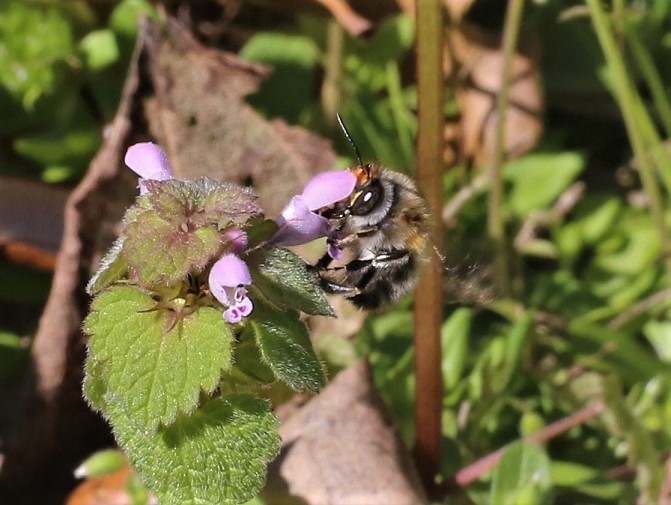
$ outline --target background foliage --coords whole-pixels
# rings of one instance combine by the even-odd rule
[[[668,488],[663,469],[671,447],[671,318],[669,312],[669,192],[671,188],[671,157],[667,139],[671,132],[671,66],[671,4],[663,0],[580,3],[548,0],[527,3],[522,26],[539,56],[537,69],[543,89],[543,134],[534,150],[506,163],[503,170],[505,197],[500,209],[506,226],[507,250],[492,250],[486,234],[488,186],[485,180],[447,224],[446,292],[451,296],[443,311],[443,477],[448,480],[460,469],[507,444],[598,401],[602,414],[540,445],[512,444],[494,470],[449,497],[477,503],[632,503],[638,498],[654,504]],[[71,186],[83,175],[117,106],[140,14],[157,15],[153,5],[141,0],[106,3],[78,1],[58,3],[7,0],[0,7],[0,173]],[[386,16],[368,42],[341,33],[340,62],[336,75],[329,68],[336,47],[332,38],[338,27],[326,17],[288,10],[263,17],[256,6],[243,5],[231,22],[246,34],[226,42],[245,59],[272,65],[276,70],[248,101],[268,117],[279,117],[332,137],[342,157],[339,166],[353,163],[352,154],[333,126],[331,110],[339,109],[365,157],[412,174],[417,98],[412,73],[413,21],[402,14]],[[376,381],[406,442],[414,439],[412,347],[412,314],[407,301],[388,313],[370,315],[356,338],[322,348],[322,357],[336,369],[335,356],[368,355]],[[47,292],[49,277],[32,271],[21,271],[4,261],[2,272],[0,332],[0,380],[6,389],[20,379],[27,357],[28,334]],[[488,169],[487,157],[464,156],[446,151],[453,163],[445,172],[446,203]],[[485,0],[475,3],[462,22],[494,32],[502,28],[503,12]],[[456,88],[448,87],[444,113],[458,126],[462,113]],[[497,284],[489,266],[503,253],[511,273],[507,287]]]

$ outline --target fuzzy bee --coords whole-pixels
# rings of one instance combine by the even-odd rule
[[[320,213],[331,221],[335,231],[329,239],[331,246],[342,252],[343,258],[336,261],[327,253],[314,266],[326,291],[344,295],[360,308],[369,309],[383,308],[397,301],[414,288],[417,282],[421,266],[428,259],[430,248],[430,214],[428,205],[411,178],[376,164],[363,164],[358,149],[338,114],[339,124],[355,151],[359,165],[350,169],[357,178],[356,187],[349,198]]]

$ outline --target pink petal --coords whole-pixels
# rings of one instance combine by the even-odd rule
[[[231,298],[226,288],[234,288],[243,285],[247,285],[251,284],[251,275],[246,263],[234,254],[225,254],[213,266],[209,275],[208,282],[211,293],[224,305],[232,305]]]
[[[328,253],[331,258],[335,260],[339,260],[342,259],[343,255],[343,250],[338,247],[334,244],[330,243],[327,248]]]
[[[126,165],[143,179],[158,180],[166,180],[172,178],[172,170],[166,154],[158,145],[150,142],[138,143],[129,147],[124,160]]]
[[[295,196],[283,210],[277,220],[278,230],[270,242],[280,245],[297,245],[309,242],[318,238],[325,236],[329,230],[330,225],[327,219],[310,211],[308,207],[301,196]]]
[[[250,298],[246,296],[236,305],[236,306],[239,311],[243,317],[247,316],[252,312],[253,308],[253,304]]]
[[[356,185],[357,179],[353,172],[346,170],[340,171],[324,172],[317,175],[307,183],[301,195],[305,203],[310,210],[316,210],[331,205],[344,199],[350,196]]]
[[[238,228],[232,228],[224,233],[224,239],[230,242],[230,250],[235,253],[239,254],[243,252],[246,248],[248,244],[248,238],[246,233],[242,230]]]
[[[241,321],[243,316],[238,308],[234,306],[230,306],[223,314],[224,319],[229,323],[233,324],[237,323]]]

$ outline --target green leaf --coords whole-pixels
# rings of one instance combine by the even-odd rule
[[[579,220],[583,228],[583,236],[585,241],[590,244],[594,244],[603,237],[614,224],[621,210],[622,205],[620,200],[615,197],[600,197],[596,195],[585,201],[581,210],[584,214]]]
[[[655,350],[661,361],[665,363],[671,363],[671,321],[657,321],[653,319],[647,322],[643,328],[643,333]]]
[[[17,379],[26,368],[29,363],[30,353],[30,349],[28,340],[15,334],[0,330],[0,386]]]
[[[540,153],[527,155],[508,164],[505,168],[506,179],[512,183],[512,190],[510,196],[510,205],[514,213],[519,216],[524,216],[533,210],[545,208],[552,204],[571,183],[582,170],[584,165],[583,157],[577,153],[567,152],[565,153]]]
[[[495,470],[490,491],[490,505],[539,505],[551,502],[552,482],[550,472],[550,461],[543,449],[535,444],[524,442],[516,442],[506,448]]]
[[[603,354],[599,361],[599,366],[607,369],[615,373],[629,384],[646,380],[656,374],[668,373],[671,368],[660,362],[649,349],[636,339],[632,339],[630,334],[624,331],[609,329],[576,317],[570,324],[568,330],[574,345],[585,345],[587,353],[603,352],[602,350],[606,345],[609,351]]]
[[[292,388],[297,391],[306,390],[317,391],[325,385],[325,376],[318,358],[313,349],[305,324],[299,320],[297,312],[284,310],[272,307],[259,299],[254,299],[255,306],[250,321],[263,358],[269,365],[277,377],[288,384]]]
[[[390,61],[399,61],[411,48],[414,41],[415,31],[415,26],[410,16],[400,15],[388,17],[376,28],[374,36],[370,43],[364,44],[361,52],[363,58],[380,65],[384,65]]]
[[[119,51],[113,31],[108,29],[93,31],[87,34],[80,42],[80,49],[84,52],[86,59],[86,64],[89,69],[96,71],[104,68],[116,62],[119,58]]]
[[[149,192],[127,212],[124,221],[125,227],[122,233],[126,238],[123,250],[130,271],[142,286],[168,285],[184,278],[188,273],[202,271],[220,250],[224,239],[219,232],[229,225],[242,225],[251,216],[260,212],[252,193],[247,189],[233,185],[221,183],[207,178],[202,178],[195,181],[182,181],[174,179],[163,181],[144,181]]]
[[[126,459],[120,451],[111,449],[96,452],[85,460],[74,472],[76,478],[91,477],[95,477],[108,475],[123,467],[126,463]]]
[[[572,462],[562,461],[553,461],[551,465],[551,473],[553,482],[558,486],[575,486],[582,483],[588,482],[597,478],[600,474],[599,470]]]
[[[318,282],[318,277],[314,272],[308,271],[305,261],[287,249],[279,248],[274,248],[265,251],[258,268],[252,269],[253,284],[270,300],[281,307],[297,309],[310,314],[334,317],[334,312]]]
[[[128,223],[124,231],[126,238],[123,250],[130,272],[140,285],[149,287],[161,285],[167,286],[184,278],[189,272],[203,270],[220,248],[220,238],[215,225],[193,229],[183,229],[173,222],[162,220],[152,209],[139,214],[137,221]]]
[[[129,38],[134,38],[138,30],[138,21],[142,16],[146,16],[155,20],[157,18],[155,10],[150,2],[146,0],[124,0],[118,2],[110,17],[110,27],[114,32]]]
[[[636,474],[637,482],[642,491],[642,503],[658,503],[663,480],[664,480],[663,468],[659,463],[659,457],[656,443],[651,434],[642,424],[638,414],[627,403],[622,394],[622,387],[618,378],[614,376],[600,378],[600,394],[606,407],[606,411],[602,418],[613,434],[624,437],[627,443],[627,455],[630,465],[636,467]]]
[[[275,376],[273,372],[264,361],[257,343],[253,337],[248,336],[245,331],[242,336],[240,342],[234,347],[234,368],[241,372],[248,381],[268,384],[275,381]]]
[[[249,242],[248,247],[251,248],[266,242],[266,241],[270,240],[277,230],[277,225],[275,221],[268,219],[264,219],[262,215],[261,215],[250,218],[245,229]]]
[[[290,123],[301,122],[302,113],[313,98],[313,93],[319,56],[319,50],[314,40],[307,36],[283,33],[261,32],[251,37],[239,53],[240,57],[246,60],[259,62],[273,67],[273,73],[262,82],[257,93],[247,99],[255,108],[262,110],[267,117],[281,116]]]
[[[85,363],[85,373],[83,383],[83,393],[91,408],[99,412],[105,411],[107,406],[106,398],[107,390],[107,385],[104,376],[104,364],[100,361],[89,355]]]
[[[26,109],[31,109],[39,97],[55,90],[66,68],[65,61],[72,53],[72,36],[68,22],[59,12],[57,8],[34,5],[23,1],[4,0],[0,5],[0,85],[21,101]]]
[[[658,260],[661,250],[661,245],[658,232],[651,220],[646,215],[631,219],[625,219],[620,223],[626,238],[624,246],[615,251],[609,251],[605,248],[599,251],[594,263],[608,272],[619,275],[625,274],[636,275],[648,265],[654,265]]]
[[[73,165],[78,166],[87,166],[91,159],[98,149],[101,143],[101,134],[87,118],[80,118],[81,124],[74,125],[67,129],[58,128],[43,132],[30,134],[17,138],[14,142],[14,148],[20,154],[45,166],[56,166],[60,165],[67,166]]]
[[[196,224],[218,223],[221,229],[231,224],[238,225],[245,224],[250,217],[260,213],[261,209],[256,202],[256,198],[250,188],[244,187],[207,178],[201,178],[190,182],[194,195],[193,199],[197,210],[194,219]]]
[[[157,432],[148,434],[139,430],[130,422],[122,409],[113,409],[111,420],[116,439],[148,486],[156,495],[162,505],[217,505],[238,504],[250,499],[258,493],[265,479],[266,470],[265,465],[278,454],[280,439],[276,432],[279,423],[276,417],[270,412],[268,403],[248,394],[230,394],[210,401],[189,415],[180,414],[171,426],[161,426]]]
[[[250,38],[240,51],[239,55],[242,59],[274,65],[283,64],[292,64],[305,67],[311,67],[317,63],[319,56],[319,50],[315,43],[309,37],[278,32],[261,32]]]
[[[472,311],[470,308],[458,308],[441,327],[441,346],[443,350],[442,369],[444,388],[448,391],[455,387],[461,378],[465,367],[468,348],[468,339],[471,325]]]
[[[121,253],[123,247],[124,237],[119,237],[114,243],[101,261],[99,269],[90,280],[86,287],[86,292],[90,295],[95,295],[107,287],[121,279],[127,272],[127,265],[124,257]]]
[[[218,310],[208,307],[201,307],[191,314],[183,316],[166,334],[176,315],[169,310],[153,310],[157,303],[146,293],[130,286],[115,286],[104,292],[93,302],[91,312],[85,322],[85,329],[91,336],[89,343],[89,360],[96,360],[107,389],[105,397],[112,397],[136,425],[146,430],[155,430],[159,423],[167,424],[173,421],[178,413],[191,411],[197,404],[200,392],[211,393],[218,384],[221,372],[230,366],[232,333]],[[99,405],[99,386],[93,381],[85,390],[92,405]]]
[[[126,484],[125,489],[130,500],[130,505],[149,505],[153,502],[150,500],[151,496],[151,492],[141,480],[139,475],[134,470],[130,475]]]
[[[502,374],[495,387],[495,391],[504,391],[512,379],[520,365],[521,357],[524,347],[532,332],[534,311],[528,311],[515,322],[506,336],[506,343],[505,348],[506,354]]]
[[[408,16],[398,15],[386,19],[376,27],[375,34],[372,40],[364,42],[359,40],[347,41],[355,47],[349,48],[344,59],[344,66],[348,73],[354,75],[360,84],[373,91],[379,91],[387,86],[386,66],[390,62],[399,62],[412,46],[414,38],[414,23]]]

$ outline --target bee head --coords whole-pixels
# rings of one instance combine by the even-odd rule
[[[378,224],[386,217],[390,210],[394,193],[393,183],[382,176],[382,169],[378,166],[369,164],[362,167],[358,167],[354,170],[360,171],[365,178],[365,182],[357,186],[350,199],[350,202],[346,212],[349,217],[360,226],[373,226]]]
[[[384,183],[380,176],[383,171],[380,166],[369,163],[363,163],[358,149],[344,123],[341,117],[337,112],[336,116],[341,129],[354,150],[359,165],[349,168],[350,172],[356,177],[357,181],[355,188],[350,197],[337,204],[332,208],[321,214],[330,219],[344,219],[348,217],[362,225],[370,226],[379,223],[385,216],[389,210],[393,193],[393,186]]]

